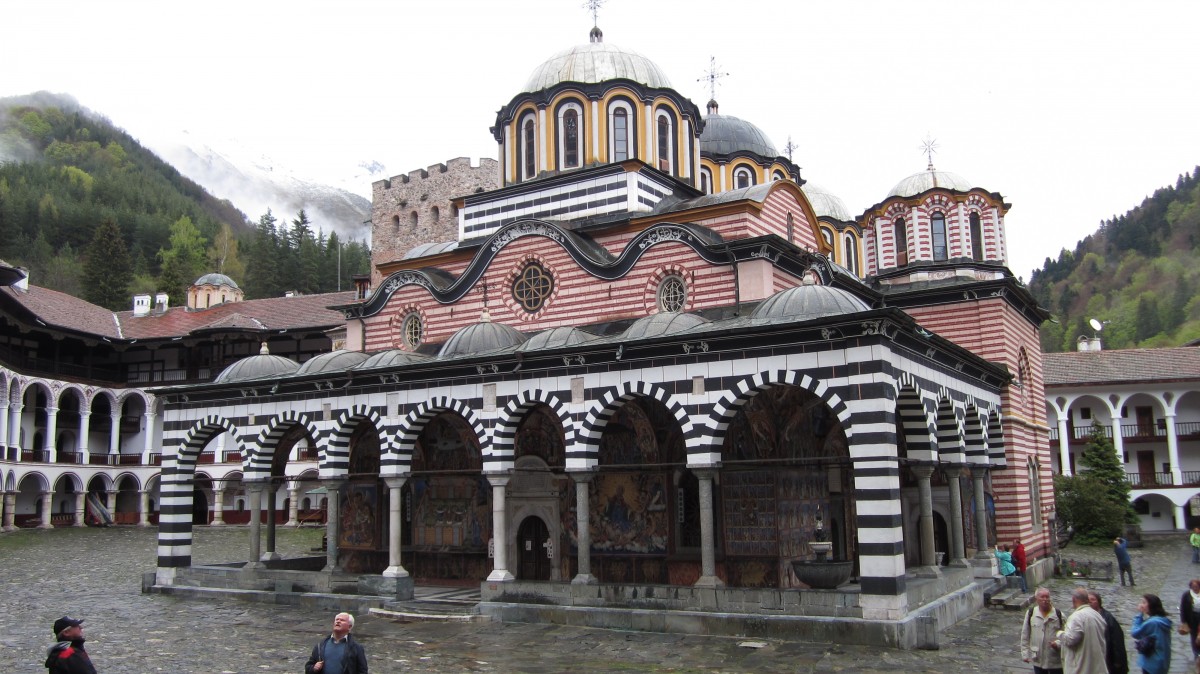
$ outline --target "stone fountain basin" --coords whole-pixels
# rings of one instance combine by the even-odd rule
[[[793,560],[791,564],[798,580],[814,589],[835,589],[849,580],[852,572],[853,561],[833,561]]]

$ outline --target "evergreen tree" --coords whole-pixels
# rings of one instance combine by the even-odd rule
[[[94,304],[116,311],[128,309],[130,294],[129,288],[134,275],[134,268],[120,230],[114,220],[105,219],[96,229],[91,243],[86,251],[83,266],[83,298]]]
[[[1086,466],[1086,471],[1088,475],[1097,479],[1103,484],[1108,498],[1117,503],[1129,505],[1131,489],[1121,460],[1117,455],[1113,442],[1098,423],[1093,423],[1087,444],[1081,458],[1081,463]],[[1128,511],[1133,514],[1131,506]]]
[[[162,271],[160,279],[162,287],[168,294],[173,305],[185,304],[187,288],[204,273],[206,261],[206,242],[189,217],[184,216],[171,225],[170,247],[159,251],[159,258],[162,263]]]
[[[1123,468],[1112,443],[1099,425],[1094,424],[1081,461],[1085,468],[1076,476],[1054,476],[1056,506],[1060,519],[1072,527],[1079,542],[1088,545],[1101,545],[1124,533],[1126,525],[1138,523],[1130,502],[1130,487]]]

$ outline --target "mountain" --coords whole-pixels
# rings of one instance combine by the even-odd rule
[[[167,140],[149,139],[145,141],[149,148],[182,173],[206,188],[210,192],[228,200],[255,220],[269,209],[280,219],[290,219],[303,209],[316,227],[327,232],[335,231],[344,239],[369,240],[371,203],[363,194],[370,194],[371,182],[387,177],[385,168],[376,162],[364,162],[355,170],[347,171],[348,179],[340,186],[322,184],[302,177],[265,155],[255,152],[236,140],[206,141],[184,131],[176,138]]]
[[[1096,232],[1080,241],[1073,251],[1062,250],[1056,260],[1047,257],[1042,267],[1034,271],[1028,287],[1041,304],[1054,313],[1056,319],[1041,326],[1042,349],[1049,352],[1075,350],[1078,337],[1094,335],[1090,320],[1099,321],[1104,348],[1158,347],[1179,346],[1200,338],[1200,166],[1191,172],[1180,175],[1174,186],[1163,187],[1125,214],[1102,222]]]

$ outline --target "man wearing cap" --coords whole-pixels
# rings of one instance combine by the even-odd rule
[[[51,674],[96,674],[96,670],[84,648],[84,639],[82,627],[83,620],[65,616],[54,621],[53,630],[58,642],[49,649],[45,665]]]

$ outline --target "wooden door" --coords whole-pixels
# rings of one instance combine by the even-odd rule
[[[524,580],[551,580],[551,552],[548,528],[541,518],[535,516],[531,516],[523,520],[519,527],[517,540],[518,544],[518,558],[519,579]]]

